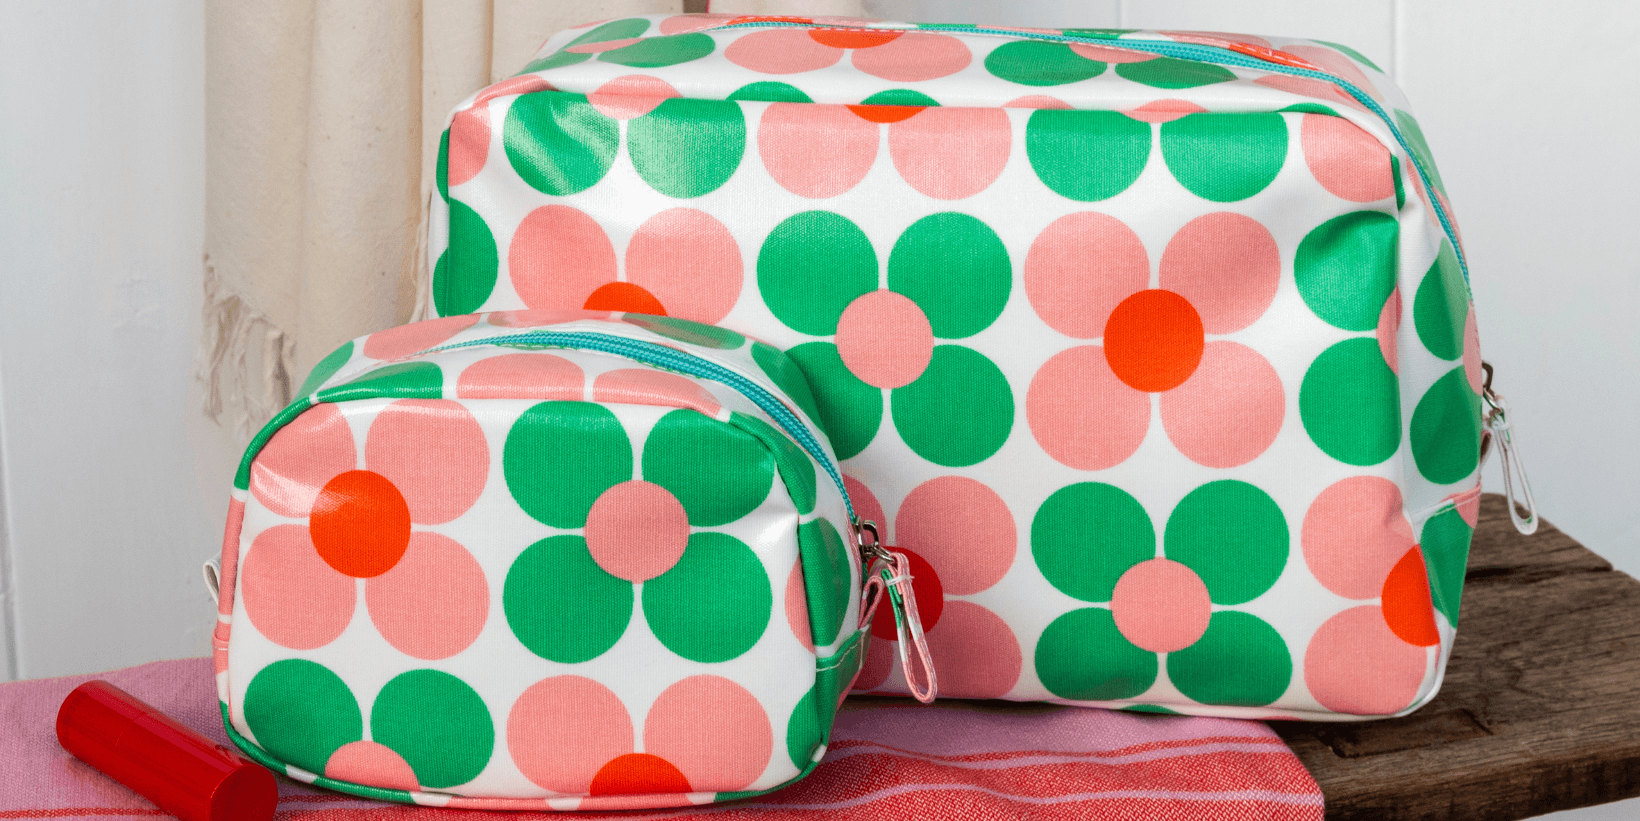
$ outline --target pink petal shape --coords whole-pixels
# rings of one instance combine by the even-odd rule
[[[1111,314],[1122,300],[1148,286],[1150,274],[1148,255],[1138,235],[1118,218],[1095,212],[1076,212],[1053,221],[1033,242],[1024,261],[1023,277],[1026,294],[1035,312],[1053,329],[1078,340],[1101,337]]]
[[[1156,59],[1157,55],[1141,51],[1101,45],[1082,43],[1072,43],[1068,45],[1072,52],[1086,59],[1101,62],[1115,64],[1140,62]]]
[[[601,285],[616,280],[616,259],[613,247],[600,224],[581,210],[565,205],[547,205],[535,209],[524,218],[513,235],[508,255],[509,273],[516,292],[530,309],[581,309],[587,298]]]
[[[1301,533],[1301,541],[1306,564],[1314,577],[1330,591],[1346,598],[1366,600],[1377,598],[1389,572],[1415,543],[1412,528],[1404,513],[1401,493],[1393,482],[1382,477],[1356,476],[1336,482],[1321,492],[1305,513]]]
[[[283,647],[298,650],[309,650],[327,645],[341,635],[351,621],[355,609],[356,589],[354,580],[337,572],[322,559],[313,544],[306,526],[285,524],[268,528],[255,537],[242,563],[239,595],[251,625],[270,641]]]
[[[853,52],[852,61],[855,68],[864,73],[890,82],[905,83],[933,80],[959,72],[972,62],[972,55],[967,47],[960,39],[945,35],[922,32],[908,32],[883,45]]]
[[[577,401],[583,398],[585,390],[585,376],[578,365],[558,355],[544,352],[504,354],[483,359],[466,367],[457,379],[457,395],[462,399],[523,399]]]
[[[328,778],[379,788],[413,791],[420,789],[414,771],[406,760],[390,748],[376,742],[360,740],[346,744],[336,749],[326,761],[323,774]]]
[[[946,593],[960,595],[978,593],[991,587],[1002,579],[1014,562],[1018,539],[1014,519],[1007,505],[994,490],[976,480],[959,476],[942,476],[924,482],[911,491],[899,507],[895,523],[896,545],[916,551],[934,567]]]
[[[1398,286],[1386,301],[1375,330],[1375,336],[1380,348],[1381,353],[1392,372],[1398,372],[1398,351],[1397,336],[1401,322],[1402,302]]]
[[[1310,639],[1304,654],[1304,679],[1312,695],[1323,707],[1343,714],[1378,715],[1393,713],[1409,706],[1416,697],[1424,678],[1427,654],[1425,649],[1404,642],[1390,630],[1378,605],[1368,605],[1343,611],[1325,622]]]
[[[984,190],[998,178],[1007,162],[1012,142],[1012,130],[1007,114],[998,108],[960,108],[930,107],[907,119],[888,125],[888,140],[891,157],[902,178],[916,190],[935,199],[950,200],[967,198]]]
[[[1101,470],[1122,463],[1138,449],[1146,434],[1150,418],[1150,396],[1125,385],[1111,370],[1102,347],[1090,345],[1067,349],[1048,360],[1032,379],[1026,398],[1027,419],[1033,436],[1046,453],[1060,463],[1079,470]]]
[[[803,29],[770,29],[751,32],[731,42],[724,51],[724,57],[733,64],[762,74],[783,75],[817,70],[836,64],[846,52],[817,43]]]
[[[1191,114],[1204,112],[1208,110],[1187,100],[1173,99],[1165,99],[1151,102],[1121,113],[1135,120],[1148,123],[1164,123],[1179,119]]]
[[[365,467],[389,479],[404,497],[414,524],[440,524],[454,520],[472,507],[484,489],[490,468],[489,450],[484,433],[470,411],[456,400],[405,399],[392,402],[378,412],[368,429],[365,452]]]
[[[1201,318],[1204,333],[1217,335],[1238,331],[1258,320],[1272,303],[1281,279],[1282,265],[1280,251],[1270,232],[1258,220],[1232,212],[1215,212],[1194,219],[1178,230],[1166,245],[1160,264],[1160,286],[1186,297]]]
[[[1023,653],[1019,642],[1006,621],[988,608],[966,601],[947,601],[941,621],[941,628],[926,635],[930,654],[937,662],[939,693],[952,698],[994,699],[1004,697],[1018,682],[1023,664]],[[873,642],[887,646],[892,646],[891,642]]]
[[[622,120],[630,119],[648,114],[667,99],[679,97],[679,92],[667,82],[655,77],[644,75],[626,75],[605,82],[586,97],[589,104],[600,113],[613,119]]]
[[[452,657],[469,647],[483,630],[490,608],[490,593],[484,571],[470,552],[455,540],[433,532],[414,531],[403,557],[389,570],[366,581],[366,604],[370,619],[384,639],[396,649],[416,659],[434,660]]]
[[[774,103],[765,108],[758,127],[758,151],[766,169],[781,186],[794,194],[813,199],[829,198],[850,190],[862,180],[876,159],[879,141],[879,126],[855,116],[845,105]]]
[[[251,496],[273,513],[290,518],[307,518],[323,486],[337,475],[356,468],[357,453],[353,433],[339,408],[334,403],[320,403],[302,413],[275,433],[256,457],[251,467],[249,487]]]
[[[1354,202],[1373,202],[1394,196],[1395,190],[1391,158],[1388,149],[1375,138],[1350,121],[1342,118],[1319,114],[1302,114],[1301,141],[1306,163],[1312,175],[1323,187],[1336,196]]]
[[[1249,463],[1267,450],[1281,429],[1287,404],[1280,376],[1264,357],[1245,345],[1227,341],[1215,341],[1206,343],[1198,367],[1187,381],[1160,396],[1160,413],[1167,436],[1177,449],[1191,460],[1208,467],[1225,468]]]
[[[644,751],[660,756],[677,767],[696,791],[724,792],[744,789],[759,777],[768,766],[773,748],[773,733],[769,718],[761,702],[743,687],[727,678],[710,675],[695,675],[671,685],[656,698],[644,721]]]
[[[637,228],[628,244],[625,256],[627,281],[648,291],[664,306],[669,316],[709,324],[720,322],[733,308],[739,298],[743,281],[743,267],[741,251],[729,229],[709,214],[692,208],[673,208],[658,213],[646,220]]]
[[[1211,602],[1206,585],[1196,573],[1183,564],[1162,557],[1141,562],[1129,568],[1117,581],[1110,604],[1111,614],[1120,633],[1137,647],[1158,653],[1179,651],[1194,644],[1207,630],[1211,615]]]
[[[361,349],[366,357],[379,360],[389,360],[411,355],[438,345],[478,322],[478,315],[457,315],[410,323],[374,333],[366,337]]]
[[[625,368],[602,373],[593,382],[593,401],[598,402],[685,408],[693,409],[706,416],[716,418],[722,411],[722,407],[715,396],[698,382],[682,375],[646,368]]]
[[[586,521],[584,534],[589,551],[600,568],[614,576],[636,583],[650,580],[672,568],[682,556],[690,535],[690,525],[683,505],[666,488],[641,480],[631,480],[609,487],[593,504]]]
[[[930,323],[918,305],[907,297],[889,290],[879,290],[861,296],[849,304],[840,317],[836,334],[838,354],[851,373],[867,384],[882,388],[896,388],[911,383],[924,372],[931,358],[934,342]]]
[[[598,770],[610,760],[633,751],[636,733],[622,698],[600,683],[581,676],[561,675],[540,680],[522,693],[509,710],[506,727],[507,747],[517,768],[534,784],[559,793],[586,794]]]

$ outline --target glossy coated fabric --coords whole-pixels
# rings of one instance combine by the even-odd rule
[[[677,16],[617,20],[556,35],[521,75],[482,92],[452,114],[431,225],[433,310],[623,307],[714,323],[776,343],[801,367],[864,515],[910,555],[944,696],[1055,701],[1233,716],[1346,719],[1406,712],[1433,697],[1451,644],[1478,490],[1480,350],[1463,271],[1430,197],[1446,198],[1416,123],[1388,77],[1344,47],[1312,42],[1184,32],[1066,31],[1091,42],[854,21],[724,27],[727,17]],[[1143,42],[1218,46],[1294,59],[1351,82],[1391,116],[1412,154],[1380,118],[1336,85],[1279,71],[1163,57],[1123,47]],[[859,683],[866,691],[904,693],[889,640],[875,643]]]
[[[578,312],[499,312],[419,322],[352,341],[314,371],[299,400],[258,437],[243,465],[225,545],[217,671],[225,715],[245,751],[294,778],[369,796],[436,806],[558,810],[688,805],[771,789],[807,773],[824,752],[834,709],[862,663],[857,596],[862,578],[842,491],[761,407],[731,387],[608,353],[503,340],[527,332],[591,333],[703,358],[753,381],[809,426],[803,404],[785,392],[792,368],[775,349],[695,323]]]

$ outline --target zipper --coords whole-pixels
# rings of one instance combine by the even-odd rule
[[[642,363],[723,383],[745,396],[767,414],[818,463],[822,465],[842,495],[857,541],[861,523],[852,505],[838,466],[806,424],[769,391],[753,380],[731,369],[702,357],[659,344],[615,335],[590,332],[531,331],[445,345],[424,350],[418,356],[447,350],[490,345],[535,345],[588,350],[618,355]]]
[[[1483,362],[1484,381],[1481,395],[1483,406],[1483,427],[1481,443],[1480,464],[1484,465],[1494,446],[1502,461],[1500,468],[1506,500],[1513,525],[1522,535],[1532,535],[1537,531],[1539,522],[1535,500],[1517,445],[1513,440],[1512,422],[1508,418],[1508,404],[1504,397],[1492,389],[1493,369],[1490,363]]]
[[[1429,195],[1428,199],[1458,260],[1467,288],[1470,276],[1467,261],[1450,218],[1435,192],[1432,179],[1391,115],[1369,95],[1344,79],[1312,67],[1298,59],[1252,47],[1246,52],[1221,47],[1163,41],[1133,40],[1031,32],[954,24],[918,25],[917,30],[942,31],[1111,47],[1206,63],[1271,71],[1298,77],[1321,80],[1338,86],[1383,121],[1408,157]],[[766,28],[839,29],[856,28],[787,20],[763,18],[723,24],[716,29]],[[901,31],[910,29],[884,26],[883,31]]]

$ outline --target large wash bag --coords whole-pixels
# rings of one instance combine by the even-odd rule
[[[361,337],[321,362],[295,401],[253,440],[239,471],[225,540],[215,641],[219,698],[231,739],[255,759],[298,780],[366,796],[444,807],[556,810],[686,806],[771,790],[809,773],[824,754],[834,711],[859,670],[869,633],[862,625],[883,589],[864,586],[854,522],[830,448],[810,423],[806,390],[780,352],[731,332],[661,317],[621,320],[583,312],[517,312],[437,318]]]
[[[1405,100],[1381,70],[1345,47],[1300,40],[1186,32],[1051,30],[703,15],[622,19],[556,34],[524,72],[477,94],[451,114],[430,226],[430,304],[437,315],[512,308],[590,308],[668,314],[750,333],[781,347],[803,368],[857,504],[911,560],[944,695],[1063,702],[1232,716],[1346,719],[1405,713],[1434,696],[1453,642],[1466,556],[1477,513],[1482,371],[1462,249],[1439,176]],[[873,645],[859,683],[868,692],[904,692],[889,640]]]

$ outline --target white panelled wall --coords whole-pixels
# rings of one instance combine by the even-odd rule
[[[238,444],[201,417],[193,370],[199,323],[203,206],[203,0],[153,0],[144,4],[8,0],[0,8],[0,259],[0,678],[65,675],[207,652],[212,609],[199,578],[199,563],[216,551]],[[868,14],[913,19],[1049,26],[1188,28],[1305,36],[1353,45],[1391,73],[1408,92],[1447,182],[1471,259],[1484,350],[1509,398],[1543,514],[1622,569],[1640,576],[1640,429],[1640,257],[1630,249],[1640,216],[1640,75],[1629,66],[1640,38],[1640,3],[1607,0],[1547,7],[1527,0],[984,0],[866,0]],[[1640,801],[1560,815],[1592,820],[1640,816]],[[1494,464],[1486,483],[1499,488]]]

